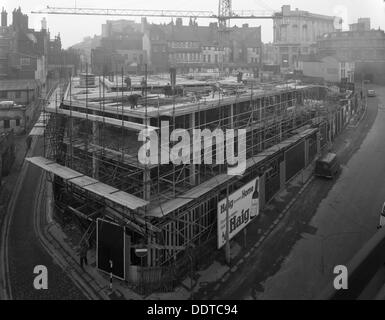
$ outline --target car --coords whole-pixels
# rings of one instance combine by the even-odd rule
[[[334,179],[337,175],[340,170],[340,165],[336,154],[332,153],[329,153],[325,155],[325,156],[318,160],[316,162],[314,174],[317,176],[327,178]]]
[[[368,90],[368,92],[367,96],[370,97],[376,97],[376,93],[375,90]]]

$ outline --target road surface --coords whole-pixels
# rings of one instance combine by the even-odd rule
[[[358,128],[349,128],[336,139],[335,150],[341,159],[343,170],[336,182],[316,178],[295,203],[270,237],[240,270],[229,278],[225,285],[219,289],[215,298],[230,299],[314,299],[334,276],[333,271],[335,265],[345,265],[374,233],[379,222],[379,213],[385,197],[385,88],[375,87],[379,97],[368,99],[368,111]]]
[[[61,299],[65,300],[78,299],[86,299],[82,292],[78,289],[63,269],[56,264],[51,257],[40,244],[39,239],[35,232],[34,224],[36,201],[39,191],[38,185],[41,177],[42,172],[38,167],[27,164],[27,170],[18,195],[9,229],[8,240],[8,256],[9,284],[11,288],[11,295],[12,299],[26,299],[30,300],[41,299]],[[43,265],[47,267],[48,271],[48,290],[36,290],[33,285],[33,281],[36,276],[33,272],[36,265]],[[43,138],[41,137],[36,146],[34,151],[34,155],[42,155]]]

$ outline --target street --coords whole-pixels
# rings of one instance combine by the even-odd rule
[[[36,216],[34,212],[36,207],[36,201],[39,191],[38,185],[42,174],[41,170],[34,166],[26,164],[27,168],[25,176],[21,184],[21,188],[15,203],[14,211],[11,219],[8,236],[8,258],[9,284],[11,288],[12,299],[25,299],[29,300],[42,299],[61,299],[65,300],[76,299],[85,299],[85,297],[69,277],[65,271],[55,263],[52,258],[41,245],[34,226]],[[47,267],[48,271],[48,290],[36,290],[33,285],[33,281],[36,276],[33,272],[36,265],[43,265]],[[41,155],[43,147],[43,140],[40,138],[33,153],[35,155]]]
[[[372,237],[379,222],[379,213],[385,198],[384,162],[385,152],[385,115],[384,111],[385,97],[385,88],[375,87],[378,97],[368,99],[368,112],[357,128],[349,128],[336,139],[333,149],[339,156],[343,170],[336,182],[320,179],[315,179],[293,205],[284,219],[257,252],[250,256],[246,266],[230,277],[216,294],[216,298],[231,299],[315,299],[328,282],[332,280],[334,266],[347,263],[368,239]]]

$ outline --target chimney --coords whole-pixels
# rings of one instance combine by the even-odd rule
[[[176,26],[179,26],[177,27],[182,26],[183,26],[183,22],[182,18],[177,18],[176,21]]]
[[[45,16],[41,21],[41,30],[47,30],[47,22]]]
[[[4,9],[4,7],[2,8],[1,17],[1,25],[2,27],[6,27],[7,25],[7,13]]]
[[[142,17],[141,20],[141,32],[144,33],[146,31],[147,27],[147,19],[146,17]]]
[[[291,10],[291,6],[289,5],[283,5],[282,8],[282,14],[285,16],[289,15]]]

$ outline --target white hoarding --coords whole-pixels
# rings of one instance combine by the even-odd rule
[[[252,219],[259,215],[259,178],[256,178],[233,193],[228,197],[229,204],[229,208],[228,212],[229,220],[228,224],[229,228],[229,239],[231,239],[245,227],[249,224]],[[218,203],[218,249],[222,247],[226,242],[226,231],[227,197]]]

